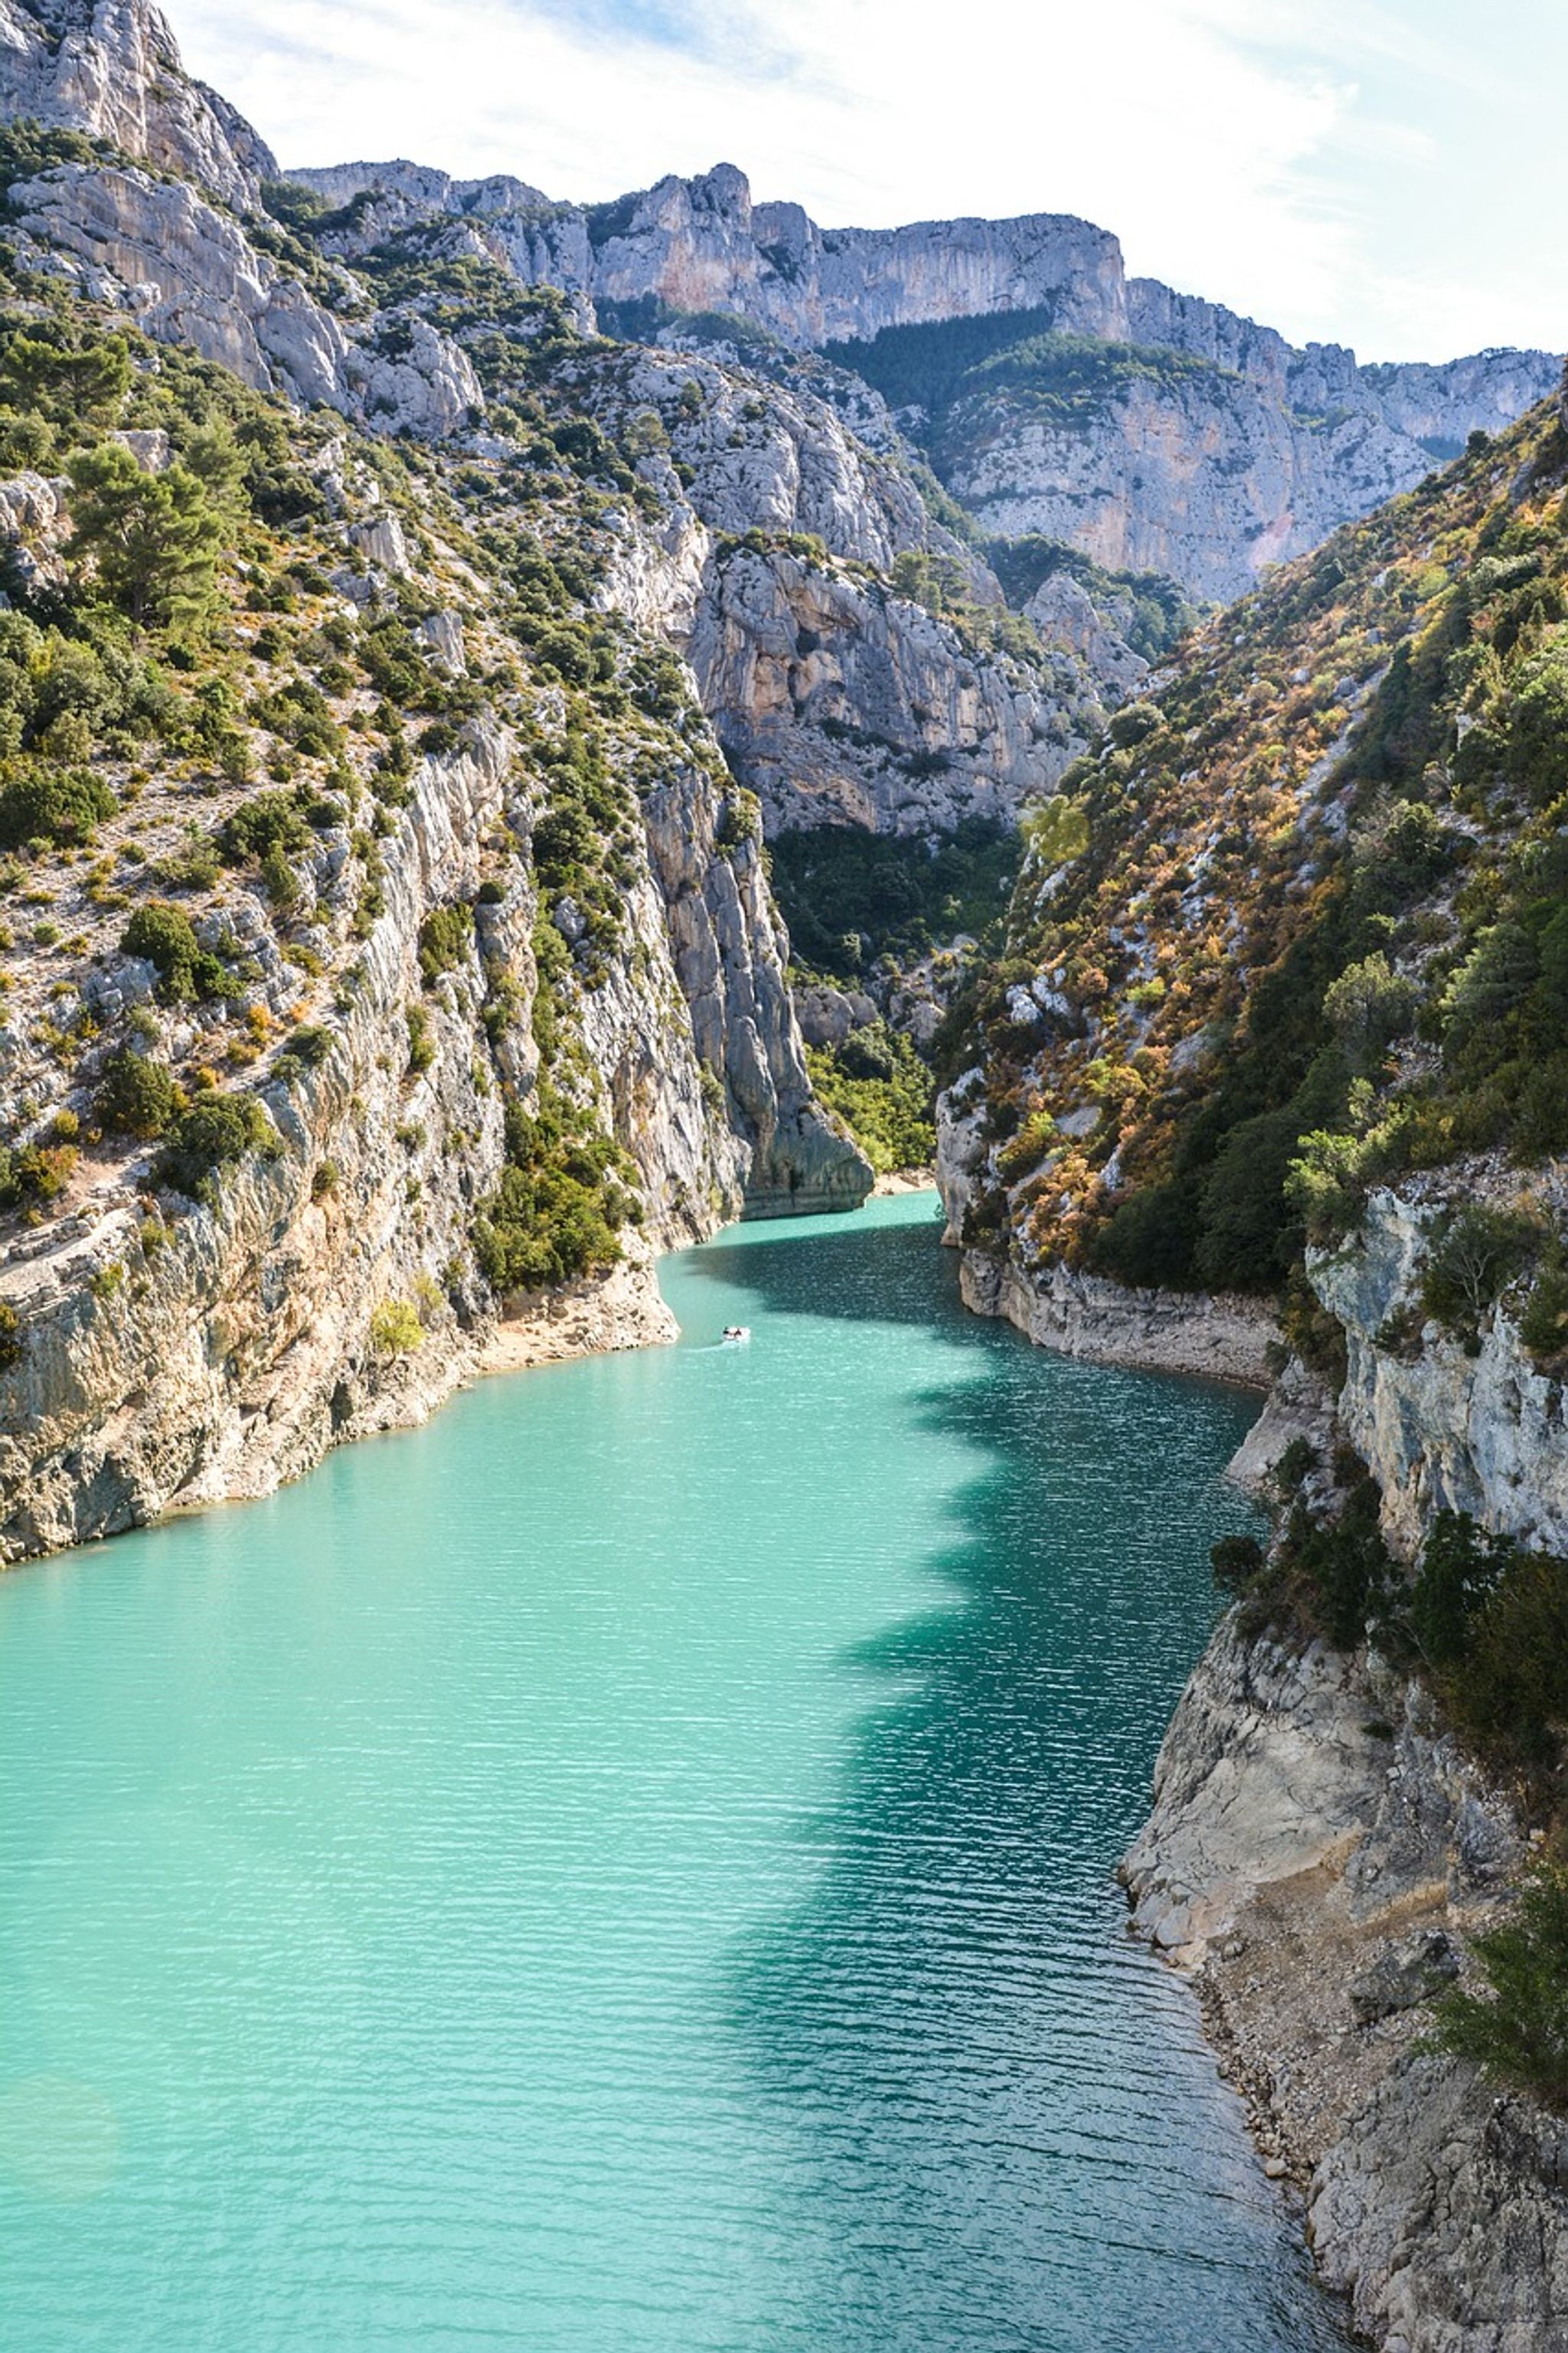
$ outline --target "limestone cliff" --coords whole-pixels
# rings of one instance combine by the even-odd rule
[[[1489,352],[1445,364],[1360,364],[1342,345],[1290,346],[1277,332],[1149,280],[1128,280],[1115,237],[1064,215],[923,223],[889,230],[823,230],[795,204],[753,204],[746,176],[731,164],[587,209],[554,204],[517,181],[459,182],[405,162],[300,171],[292,176],[340,208],[326,232],[330,248],[351,257],[384,236],[443,216],[458,221],[527,281],[557,285],[632,332],[680,336],[685,322],[727,314],[799,351],[826,347],[884,389],[953,494],[992,534],[1062,541],[1115,570],[1167,574],[1204,598],[1240,595],[1268,566],[1315,545],[1338,525],[1410,487],[1478,430],[1500,431],[1552,387],[1559,362],[1545,353]],[[1083,341],[1104,347],[1094,378],[1063,405],[1055,380]],[[997,360],[1012,342],[1032,355],[999,377]],[[994,330],[976,343],[974,322]]]
[[[933,521],[905,466],[868,448],[806,378],[758,374],[733,358],[639,353],[567,354],[551,380],[626,450],[663,509],[654,548],[647,533],[625,542],[604,593],[666,632],[691,666],[700,697],[734,772],[761,799],[767,831],[836,823],[906,835],[951,829],[965,817],[1013,818],[1023,802],[1046,794],[1102,723],[1103,712],[1087,668],[1065,651],[1047,655],[1024,632],[1016,647],[996,640],[1002,592],[989,569]],[[916,596],[934,556],[964,591],[957,610],[932,610]],[[916,565],[910,593],[898,593],[901,557]]]
[[[1445,1219],[1490,1189],[1512,1204],[1521,1199],[1519,1176],[1481,1166],[1373,1192],[1355,1233],[1336,1248],[1312,1252],[1308,1265],[1313,1290],[1346,1335],[1347,1371],[1338,1405],[1343,1426],[1379,1481],[1390,1539],[1407,1556],[1439,1510],[1468,1512],[1481,1524],[1552,1554],[1568,1553],[1568,1452],[1561,1373],[1526,1347],[1519,1327],[1529,1290],[1521,1284],[1490,1306],[1473,1337],[1456,1334],[1419,1306],[1421,1278]],[[1562,1219],[1563,1203],[1551,1180],[1531,1187],[1528,1198],[1537,1216]]]
[[[135,500],[137,476],[225,522],[208,544],[201,621],[125,630],[110,576],[76,549],[79,416],[43,360],[36,435],[66,470],[19,474],[0,491],[9,611],[8,788],[5,887],[52,913],[8,928],[0,1068],[0,1557],[110,1533],[172,1507],[264,1492],[339,1440],[421,1415],[484,1366],[671,1336],[651,1275],[652,1251],[706,1235],[727,1218],[855,1206],[871,1171],[812,1098],[754,821],[661,629],[671,546],[703,525],[517,462],[517,442],[492,430],[454,450],[389,442],[282,405],[244,342],[194,356],[244,324],[232,312],[142,308],[177,370],[129,322],[121,198],[146,201],[149,244],[177,216],[227,237],[234,225],[188,188],[132,170],[69,164],[48,175],[15,246],[20,268],[59,271],[103,198],[118,218],[58,306],[62,370],[102,352],[122,467],[115,495]],[[54,733],[29,681],[58,667],[86,684]],[[561,404],[555,427],[606,447],[581,409]],[[400,358],[417,363],[426,322],[416,313]],[[0,366],[20,326],[0,318]]]
[[[346,279],[328,286],[331,305],[254,243],[237,220],[188,184],[158,179],[137,168],[66,164],[10,187],[10,201],[21,226],[20,253],[44,274],[65,280],[95,302],[114,304],[149,335],[188,345],[258,389],[280,389],[304,403],[318,402],[384,430],[439,437],[475,419],[483,401],[471,364],[453,343],[416,313],[374,311],[363,290]]]
[[[190,179],[228,204],[243,208],[258,203],[262,180],[277,176],[277,163],[261,139],[226,101],[186,73],[166,18],[145,0],[0,0],[0,116],[85,132],[160,169]]]
[[[1528,1844],[1510,1802],[1444,1733],[1423,1693],[1379,1662],[1245,1636],[1233,1618],[1223,1625],[1185,1692],[1159,1757],[1152,1816],[1121,1866],[1139,1928],[1181,1967],[1192,1971],[1223,2066],[1244,2094],[1272,2173],[1299,2185],[1321,2274],[1347,2295],[1358,2331],[1398,2353],[1548,2353],[1568,2342],[1568,2202],[1563,2194],[1562,2126],[1527,2099],[1497,2095],[1467,2063],[1423,2051],[1431,1998],[1463,1974],[1465,1938],[1494,1922]]]

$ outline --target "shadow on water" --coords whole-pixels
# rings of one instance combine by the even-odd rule
[[[951,1496],[953,1535],[927,1565],[951,1601],[856,1650],[842,1664],[871,1692],[834,1801],[805,1831],[818,1867],[809,1899],[741,1950],[727,1991],[731,2027],[757,2094],[798,2148],[805,2235],[813,2208],[861,2215],[860,2242],[823,2256],[820,2303],[801,2340],[875,2345],[884,2353],[1291,2353],[1345,2342],[1201,2049],[1188,1993],[1129,1940],[1112,1867],[1144,1812],[1154,1750],[1214,1610],[1205,1553],[1215,1535],[1247,1524],[1247,1507],[1216,1475],[1249,1415],[1245,1398],[1213,1386],[1067,1363],[957,1309],[953,1263],[925,1224],[814,1234],[811,1246],[746,1237],[692,1254],[690,1272],[749,1290],[769,1314],[936,1324],[964,1361],[908,1402],[916,1427],[980,1466]]]

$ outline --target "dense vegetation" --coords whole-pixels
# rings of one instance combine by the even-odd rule
[[[969,818],[950,835],[923,837],[878,836],[845,827],[784,832],[770,846],[773,883],[797,965],[847,980],[871,968],[883,955],[905,961],[962,934],[982,940],[995,938],[1021,854],[1016,832],[992,820]]]
[[[794,972],[798,982],[822,978],[847,987],[876,987],[886,998],[912,967],[926,965],[942,998],[956,993],[976,958],[995,944],[1022,848],[1016,830],[988,819],[969,818],[948,836],[879,837],[847,827],[787,831],[775,838],[769,851],[774,893],[790,932]],[[816,1092],[846,1124],[879,1173],[931,1165],[935,1150],[932,1062],[904,1030],[878,1018],[838,1045],[810,1049],[807,1057]]]
[[[806,1048],[806,1056],[816,1091],[825,1105],[841,1118],[879,1174],[930,1167],[935,1157],[932,1072],[908,1035],[878,1019],[853,1033],[840,1047]]]
[[[1086,849],[1063,870],[1033,860],[1016,894],[1008,944],[981,1011],[992,1054],[992,1116],[1004,1138],[1028,1129],[1040,1142],[1006,1212],[1029,1246],[1134,1281],[1273,1291],[1286,1284],[1308,1239],[1343,1233],[1377,1176],[1499,1149],[1525,1167],[1568,1144],[1568,888],[1563,741],[1550,716],[1568,672],[1561,427],[1543,415],[1293,566],[1195,642],[1195,658],[1161,700],[1118,712],[1103,751],[1065,780],[1086,824]],[[1019,1028],[1009,990],[1045,972],[1058,1010]],[[1040,1118],[1087,1104],[1099,1115],[1091,1135],[1069,1144]]]

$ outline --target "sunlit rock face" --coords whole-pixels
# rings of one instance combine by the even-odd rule
[[[254,130],[226,100],[186,74],[166,17],[144,0],[0,0],[0,112],[8,120],[26,119],[89,133],[155,167],[181,174],[241,209],[258,202],[262,180],[277,175],[277,161]]]

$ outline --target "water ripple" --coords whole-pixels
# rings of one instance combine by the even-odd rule
[[[1342,2342],[1202,2047],[1187,1993],[1128,1941],[1109,1868],[1138,1820],[1160,1731],[1212,1614],[1204,1551],[1244,1510],[1215,1479],[1247,1410],[1225,1392],[1058,1363],[958,1313],[925,1202],[805,1228],[747,1229],[666,1270],[689,1345],[484,1387],[421,1433],[347,1451],[271,1503],[170,1526],[0,1583],[0,2331],[8,2353],[400,2353],[409,2348],[627,2353],[1314,2353]],[[753,1325],[747,1353],[709,1345],[728,1320]]]

